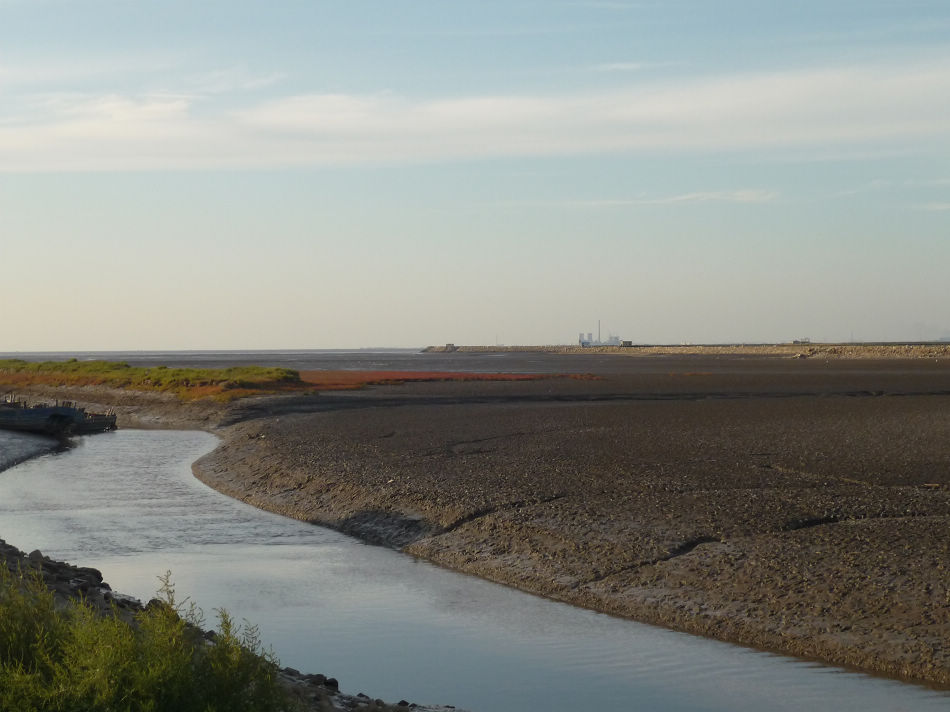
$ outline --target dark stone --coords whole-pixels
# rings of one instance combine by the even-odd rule
[[[145,609],[147,611],[161,610],[170,612],[174,610],[168,603],[157,598],[153,598],[146,604]]]
[[[339,690],[339,683],[337,679],[331,677],[326,679],[324,686],[330,689],[337,691]]]
[[[99,570],[89,567],[79,567],[74,570],[80,574],[84,575],[98,584],[102,584],[103,580],[103,575]],[[107,587],[107,584],[103,584],[103,587]]]

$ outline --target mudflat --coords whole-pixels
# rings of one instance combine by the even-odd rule
[[[417,383],[345,393],[251,399],[228,407],[221,447],[195,464],[195,473],[212,487],[266,509],[337,528],[453,568],[578,605],[699,634],[900,677],[950,685],[950,359],[818,359],[734,354],[614,355],[432,353],[440,369],[477,364],[500,371],[594,374],[598,379],[558,378],[527,382]]]

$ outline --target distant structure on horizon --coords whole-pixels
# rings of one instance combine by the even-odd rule
[[[597,339],[594,341],[592,332],[585,333],[579,331],[578,343],[581,347],[602,346],[626,346],[633,345],[629,341],[621,341],[620,337],[609,333],[606,341],[601,339],[601,323],[598,319],[598,326]]]

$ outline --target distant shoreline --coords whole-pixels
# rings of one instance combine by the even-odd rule
[[[538,353],[583,354],[620,354],[628,356],[661,355],[705,355],[770,356],[792,358],[861,359],[950,358],[950,343],[944,342],[882,343],[804,343],[762,344],[694,344],[672,345],[636,344],[629,346],[603,345],[522,345],[510,346],[456,345],[428,346],[421,350],[425,353]]]

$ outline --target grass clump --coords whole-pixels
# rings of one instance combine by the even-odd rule
[[[288,696],[278,682],[276,661],[270,652],[262,650],[256,628],[236,626],[225,611],[218,612],[218,631],[209,642],[200,629],[201,613],[193,606],[178,603],[168,574],[163,579],[159,598],[127,622],[114,610],[103,615],[84,602],[73,602],[59,607],[38,573],[15,574],[0,565],[0,711],[111,712],[120,710],[131,712],[273,712],[292,709]]]
[[[247,366],[218,369],[151,367],[135,367],[123,362],[77,360],[33,362],[16,359],[0,360],[0,383],[13,388],[34,385],[74,386],[97,385],[137,390],[174,392],[184,400],[206,397],[228,400],[245,395],[285,390],[300,385],[299,372],[290,369],[271,367]]]

